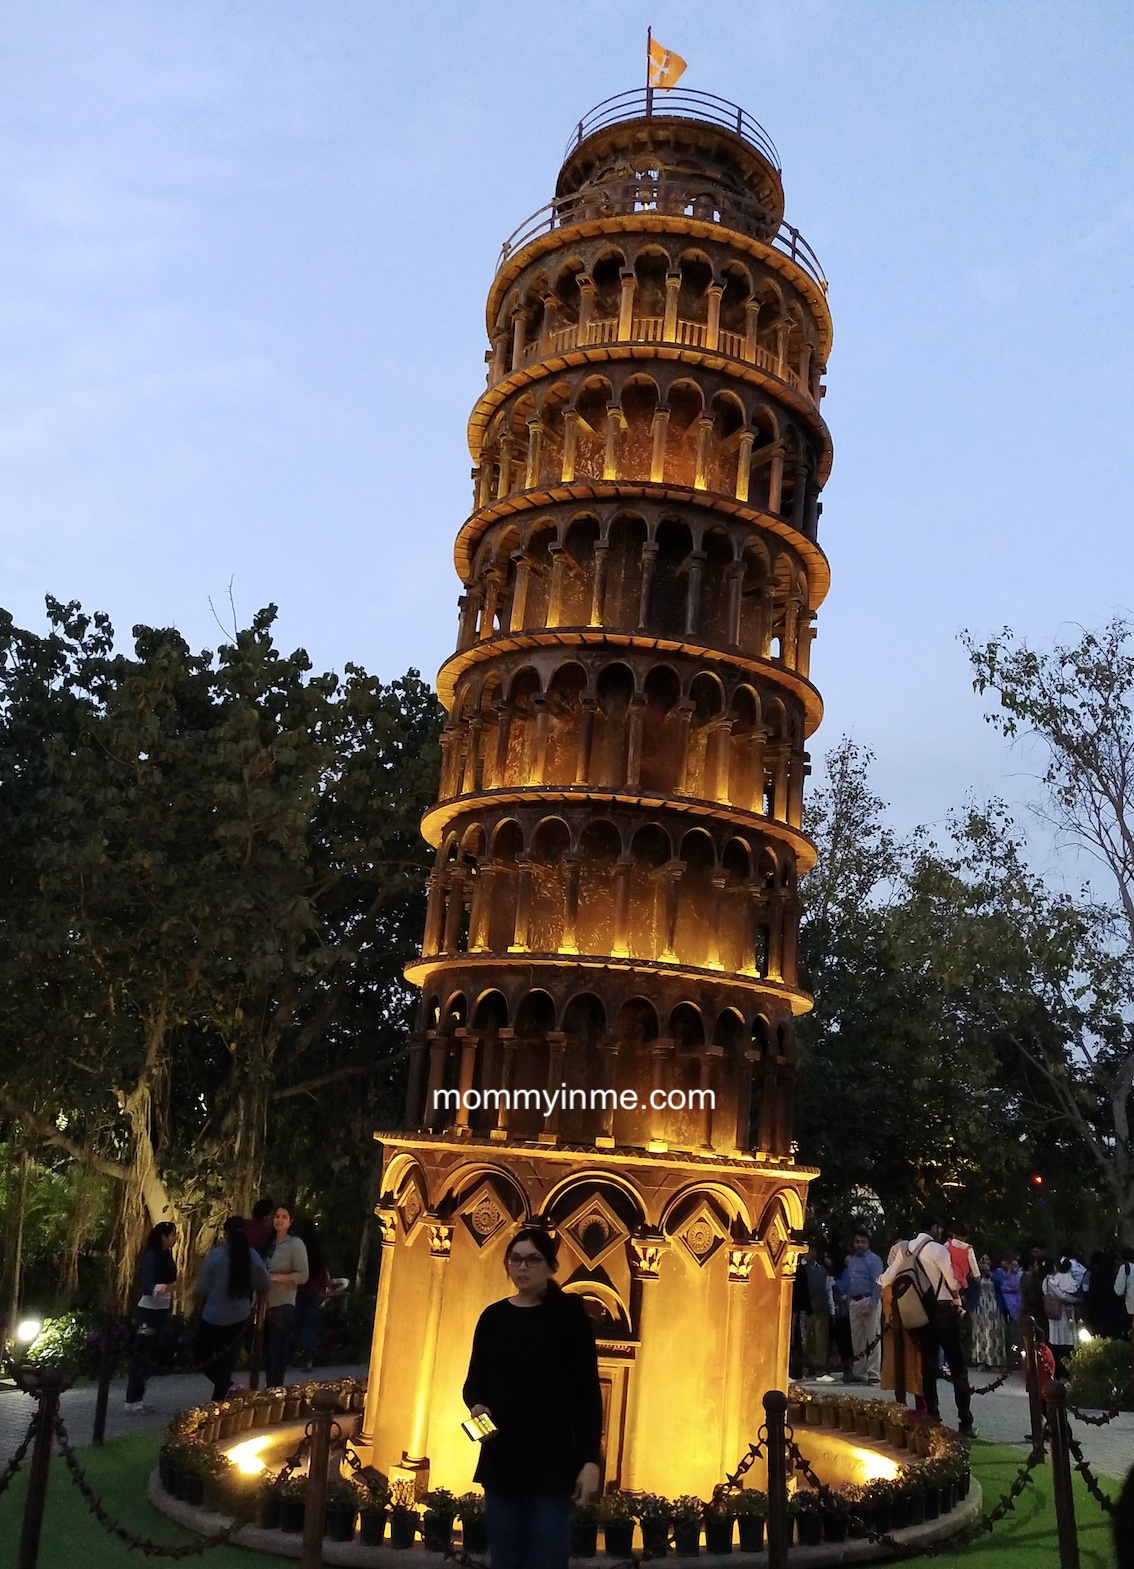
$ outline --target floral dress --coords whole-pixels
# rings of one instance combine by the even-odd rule
[[[998,1369],[1007,1366],[1003,1319],[999,1309],[994,1282],[987,1276],[981,1278],[979,1302],[973,1314],[973,1334],[972,1363],[977,1366]]]

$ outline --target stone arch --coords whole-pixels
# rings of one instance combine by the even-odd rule
[[[697,633],[700,641],[722,647],[733,645],[737,640],[733,622],[733,581],[738,572],[734,559],[735,551],[732,537],[723,525],[715,524],[705,529],[701,541],[701,549],[704,559],[701,571],[699,605],[697,611]]]
[[[558,579],[555,583],[549,625],[570,626],[588,626],[591,622],[596,543],[599,537],[599,522],[593,515],[579,514],[570,520],[558,562]]]
[[[609,437],[611,433],[610,411],[615,399],[611,382],[604,376],[592,375],[578,388],[573,404],[576,432],[573,477],[579,478],[602,479],[607,474]],[[616,477],[616,471],[608,477]]]
[[[547,783],[570,784],[575,781],[578,759],[582,696],[587,686],[587,676],[581,665],[572,660],[557,667],[549,682],[547,691],[543,765],[540,771],[542,780]]]
[[[716,740],[724,704],[723,686],[719,678],[711,672],[701,671],[690,684],[691,725],[687,749],[685,793],[695,797],[713,799],[719,768],[720,743]]]
[[[741,438],[748,428],[745,411],[740,399],[732,391],[720,391],[713,397],[710,410],[713,422],[709,451],[708,489],[728,495],[736,495]]]
[[[629,667],[621,662],[607,664],[600,672],[596,682],[597,709],[591,766],[591,782],[598,787],[617,788],[624,784],[626,776],[626,747],[630,707],[634,694],[634,677]]]
[[[650,959],[658,956],[664,945],[665,899],[665,867],[672,858],[672,848],[668,834],[658,823],[647,823],[638,827],[632,838],[629,852],[631,860],[629,902],[630,921],[629,934],[629,949],[632,956]]]
[[[621,835],[613,823],[602,817],[588,823],[579,837],[579,897],[577,927],[577,942],[580,952],[587,954],[609,954],[613,946],[614,934],[614,914],[611,894],[616,874],[616,866],[622,852]]]
[[[681,698],[680,680],[675,670],[665,663],[651,666],[644,683],[645,705],[643,715],[639,782],[643,791],[672,795],[679,788],[684,749],[683,721],[679,706]]]
[[[541,428],[539,461],[536,482],[542,485],[557,485],[563,481],[565,434],[566,429],[565,418],[571,395],[570,386],[566,382],[556,381],[544,393],[540,407]]]
[[[698,427],[705,406],[700,386],[690,379],[684,378],[674,382],[669,389],[667,396],[669,415],[666,434],[664,477],[667,482],[693,487],[696,478],[698,463]]]
[[[626,480],[650,481],[652,470],[654,418],[659,401],[659,391],[656,381],[648,375],[636,374],[627,379],[621,394],[623,432],[620,446],[619,477]]]
[[[693,548],[693,537],[688,523],[681,517],[664,517],[657,524],[655,539],[656,550],[653,580],[650,593],[648,620],[651,627],[665,634],[680,636],[685,630],[688,597],[689,571]]]
[[[564,906],[564,857],[570,849],[571,834],[567,824],[559,817],[542,819],[532,835],[530,853],[531,892],[527,947],[534,952],[557,952],[562,941]]]
[[[608,552],[602,624],[607,627],[633,630],[639,626],[641,615],[643,549],[647,533],[645,521],[641,517],[631,514],[620,514],[611,521],[608,534]]]
[[[679,855],[684,865],[677,904],[676,940],[675,946],[678,959],[684,965],[705,966],[714,961],[716,935],[713,931],[712,909],[714,900],[713,875],[716,869],[716,858],[711,837],[704,829],[697,828],[687,831],[682,840]]]

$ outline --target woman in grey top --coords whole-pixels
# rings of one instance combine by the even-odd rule
[[[265,1261],[270,1272],[265,1329],[265,1374],[268,1387],[282,1386],[294,1341],[294,1326],[296,1291],[309,1277],[309,1263],[306,1248],[302,1240],[291,1232],[291,1215],[287,1206],[276,1207],[272,1217],[273,1235],[264,1250]]]
[[[232,1383],[232,1370],[238,1344],[251,1317],[253,1292],[267,1291],[270,1281],[263,1260],[250,1248],[241,1217],[231,1217],[224,1222],[224,1239],[206,1255],[193,1293],[203,1301],[198,1329],[198,1356],[204,1372],[213,1380],[213,1400],[224,1400]]]

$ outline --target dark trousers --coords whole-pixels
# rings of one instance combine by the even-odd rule
[[[943,1356],[952,1376],[954,1393],[961,1425],[966,1426],[972,1423],[970,1384],[962,1346],[959,1310],[950,1303],[937,1302],[929,1324],[916,1332],[920,1343],[923,1391],[928,1413],[936,1418],[940,1415],[937,1390],[939,1351]]]
[[[127,1404],[135,1404],[143,1400],[147,1378],[150,1374],[164,1370],[156,1365],[168,1359],[169,1331],[172,1312],[168,1309],[151,1309],[138,1307],[135,1314],[133,1349],[128,1371],[125,1399]]]
[[[489,1492],[486,1496],[486,1521],[492,1569],[567,1569],[570,1540],[571,1499],[560,1496],[542,1496],[513,1498]]]
[[[831,1322],[831,1330],[836,1346],[838,1354],[845,1368],[850,1368],[853,1364],[853,1344],[851,1327],[849,1317],[842,1317],[836,1316]]]
[[[242,1338],[248,1324],[248,1319],[229,1325],[215,1325],[203,1319],[198,1322],[197,1341],[197,1356],[203,1371],[213,1382],[213,1399],[218,1401],[226,1398],[232,1382],[232,1371]]]
[[[294,1333],[295,1308],[292,1303],[268,1308],[266,1315],[264,1337],[265,1377],[266,1387],[275,1388],[282,1386],[295,1338]]]

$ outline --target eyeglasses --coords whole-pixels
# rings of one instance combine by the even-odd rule
[[[508,1259],[509,1267],[520,1267],[529,1268],[541,1265],[547,1266],[547,1261],[538,1253],[519,1255],[513,1252]]]

